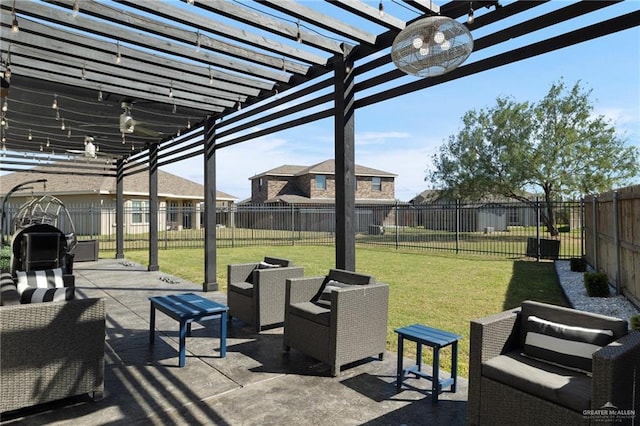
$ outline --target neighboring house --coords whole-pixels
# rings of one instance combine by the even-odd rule
[[[507,231],[509,226],[534,226],[536,222],[536,210],[514,199],[498,196],[490,197],[477,201],[460,203],[460,211],[456,210],[455,200],[441,198],[439,190],[425,190],[408,202],[416,208],[417,214],[417,225],[423,226],[428,229],[454,231],[458,225],[460,232],[472,232],[492,230],[497,231]],[[535,195],[526,194],[530,199],[535,200]],[[456,225],[456,217],[459,217],[459,221]]]
[[[333,232],[335,228],[335,199],[336,193],[335,160],[328,160],[311,166],[291,165],[283,165],[251,177],[251,199],[239,203],[236,223],[240,226],[261,229],[272,229],[276,227],[309,231],[326,231]],[[355,164],[355,201],[359,206],[355,220],[355,230],[366,232],[370,225],[382,225],[395,223],[395,174]],[[289,205],[296,208],[295,214],[288,214],[280,220],[274,222],[274,213],[265,211],[262,215],[249,212],[242,214],[242,209],[257,204],[261,205],[268,204]]]
[[[251,194],[250,203],[256,204],[271,203],[308,203],[312,204],[321,203],[335,203],[336,186],[335,175],[335,160],[327,160],[311,166],[283,165],[251,177]],[[395,203],[395,174],[355,164],[356,189],[355,197],[357,203]]]
[[[32,189],[18,191],[12,194],[8,202],[13,207],[13,211],[32,198],[48,194],[60,199],[70,212],[78,235],[98,235],[115,233],[116,178],[112,177],[90,175],[84,176],[65,174],[65,164],[61,164],[54,173],[44,173],[43,170],[51,170],[51,167],[37,167],[28,172],[17,172],[3,175],[0,195],[1,199],[14,187],[24,182],[39,179],[47,179],[45,184],[40,183],[29,185]],[[158,191],[159,207],[158,229],[176,230],[186,228],[197,229],[203,227],[204,186],[164,171],[158,170]],[[139,173],[124,177],[124,194],[125,232],[131,234],[148,232],[149,216],[149,179],[147,173]],[[231,195],[217,191],[217,207],[230,207],[237,198]]]

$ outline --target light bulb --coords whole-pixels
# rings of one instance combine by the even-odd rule
[[[187,129],[190,129],[191,128],[191,124],[190,117],[187,122]]]
[[[64,119],[62,119],[61,126],[61,130],[63,130],[64,131],[66,127],[65,128],[65,124]]]
[[[195,1],[196,0],[187,0],[187,3],[190,5],[194,5]]]
[[[48,136],[47,138],[46,147],[49,147],[50,145],[50,141]]]
[[[174,115],[177,111],[177,107],[175,103],[175,101],[172,108],[172,112]]]
[[[54,94],[54,99],[52,105],[52,109],[58,109],[57,94]]]
[[[296,39],[298,43],[302,43],[302,38],[300,30],[300,21],[297,21],[297,30]]]
[[[18,33],[19,31],[19,26],[16,14],[15,15],[15,11],[13,11],[12,30],[13,33]]]
[[[120,64],[121,62],[121,55],[120,51],[119,40],[117,43],[117,47],[115,61],[116,64]]]
[[[7,100],[5,100],[2,106],[2,112],[7,112],[8,110],[8,104]]]
[[[196,52],[199,52],[200,50],[201,44],[200,33],[198,29],[197,33],[196,44]]]
[[[417,37],[413,39],[412,44],[414,48],[419,49],[422,47],[424,42],[423,42],[422,38],[418,37]]]
[[[30,142],[33,138],[32,133],[30,128],[29,130],[28,139]]]
[[[427,56],[429,53],[429,49],[428,47],[424,47],[419,49],[419,54],[422,56]]]
[[[441,44],[440,46],[442,50],[448,50],[451,46],[451,44],[449,40],[444,40]]]
[[[80,9],[78,0],[75,0],[73,6],[72,11],[72,15],[74,18],[78,16]]]
[[[473,24],[474,22],[474,11],[471,7],[468,14],[467,24]]]
[[[383,17],[384,15],[384,6],[382,2],[382,0],[380,0],[378,7],[380,17]]]
[[[99,90],[98,97],[99,98],[97,98],[99,102],[103,101],[103,95],[101,90]]]
[[[443,32],[439,31],[437,31],[434,35],[434,41],[439,44],[443,42],[445,40],[445,36]]]

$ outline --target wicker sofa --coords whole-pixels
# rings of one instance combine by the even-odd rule
[[[602,410],[614,406],[621,410],[637,410],[640,406],[640,394],[637,387],[640,382],[640,332],[635,331],[629,332],[627,322],[623,320],[532,301],[524,301],[520,308],[504,312],[471,322],[468,406],[468,425],[516,424],[521,425],[548,425],[631,424],[632,419],[623,416],[628,413],[620,412],[624,418],[602,415]],[[545,321],[568,326],[563,328],[556,326],[553,332],[573,328],[606,331],[612,341],[594,352],[590,363],[588,356],[581,359],[591,367],[591,374],[587,374],[536,358],[527,353],[525,345],[533,346],[535,341],[527,339],[527,332],[532,332],[531,323],[545,324]],[[565,351],[564,341],[549,340],[550,353]]]
[[[227,270],[227,303],[229,307],[228,317],[230,322],[235,317],[255,327],[256,332],[260,333],[262,329],[268,327],[280,326],[284,323],[285,300],[285,281],[289,278],[302,277],[304,273],[304,267],[294,266],[290,260],[265,256],[264,261],[260,262],[228,265]]]
[[[386,345],[389,290],[388,284],[376,283],[374,277],[332,268],[327,276],[287,279],[287,286],[285,312],[284,348],[287,352],[293,347],[330,366],[332,376],[338,375],[342,366],[374,355],[382,360]]]
[[[82,394],[89,393],[95,400],[102,397],[104,385],[105,303],[103,299],[94,298],[40,303],[21,304],[18,296],[4,286],[0,299],[0,413]]]

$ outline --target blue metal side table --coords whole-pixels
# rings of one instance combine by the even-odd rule
[[[426,378],[432,382],[432,403],[437,403],[439,395],[446,387],[450,386],[451,392],[456,393],[457,373],[458,341],[462,336],[434,328],[419,324],[415,324],[394,330],[398,335],[398,348],[397,379],[396,386],[400,389],[406,375],[411,373],[419,377]],[[452,366],[451,377],[447,379],[440,379],[439,374],[439,363],[440,349],[450,345],[452,346]],[[405,369],[403,367],[403,352],[405,339],[416,342],[417,346],[416,362],[417,364]],[[433,347],[433,372],[431,377],[422,371],[422,344]]]
[[[226,354],[227,314],[228,308],[226,305],[207,299],[192,293],[184,293],[184,294],[150,297],[150,343],[153,344],[155,335],[155,309],[159,310],[180,323],[179,332],[179,367],[184,367],[186,354],[186,336],[191,334],[191,323],[194,321],[202,321],[221,316],[220,327],[220,357],[224,358]]]

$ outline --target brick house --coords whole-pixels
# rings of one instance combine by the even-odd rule
[[[335,179],[335,160],[327,160],[311,166],[283,165],[256,175],[250,178],[251,184],[251,197],[249,202],[253,204],[274,203],[315,203],[334,203],[336,190]],[[356,203],[395,203],[395,174],[355,164],[356,190]]]

